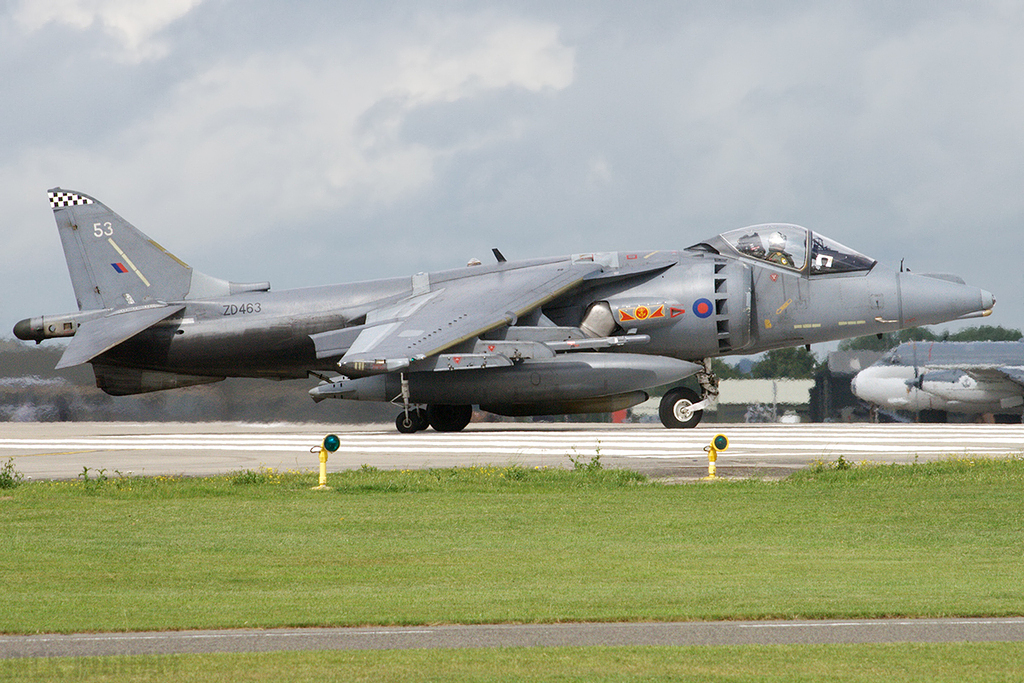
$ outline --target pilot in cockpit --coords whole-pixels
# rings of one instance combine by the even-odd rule
[[[766,259],[766,253],[758,233],[754,233],[742,236],[737,243],[737,248],[740,252],[762,260]]]
[[[790,268],[794,267],[794,261],[792,256],[785,250],[787,242],[785,235],[778,231],[774,231],[768,238],[769,249],[767,259],[770,262],[776,263]]]

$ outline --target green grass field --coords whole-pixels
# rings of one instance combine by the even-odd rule
[[[316,475],[248,472],[213,479],[123,478],[70,482],[28,483],[0,492],[2,527],[0,632],[13,633],[332,625],[834,617],[1024,615],[1024,460],[960,460],[933,464],[808,471],[782,482],[749,481],[667,486],[648,483],[632,472],[581,468],[577,471],[490,467],[408,472],[353,471],[331,475],[332,492],[310,491]]]
[[[35,482],[0,490],[1,567],[0,632],[17,633],[327,625],[912,616],[1007,616],[1024,614],[1024,460],[967,459],[909,466],[817,467],[780,482],[741,481],[668,486],[582,462],[575,470],[481,467],[412,472],[352,471],[330,475],[331,491],[311,491],[315,473],[241,472],[221,478],[129,478],[94,472],[76,482]],[[0,660],[0,679],[14,681],[91,680],[118,681],[407,680],[507,681],[622,680],[834,680],[838,681],[1009,680],[1024,668],[1024,645],[1012,643],[711,648],[554,648]]]

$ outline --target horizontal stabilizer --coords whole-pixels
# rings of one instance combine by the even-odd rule
[[[87,362],[159,322],[183,310],[185,305],[171,305],[156,304],[128,309],[122,309],[105,316],[84,322],[77,330],[56,368],[59,369]]]

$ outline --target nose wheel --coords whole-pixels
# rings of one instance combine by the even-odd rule
[[[466,405],[461,406],[443,405],[429,405],[426,409],[418,408],[401,412],[396,418],[396,427],[400,433],[409,434],[427,429],[428,426],[439,432],[458,432],[465,428],[471,420],[472,414],[472,406]]]
[[[698,395],[690,389],[685,387],[677,387],[665,393],[660,403],[659,410],[659,416],[663,425],[668,428],[693,428],[702,420],[703,409],[694,409],[694,406],[700,402]]]
[[[426,411],[420,408],[408,410],[408,412],[404,411],[397,416],[396,421],[396,426],[399,432],[407,434],[412,433],[426,429],[429,425]]]

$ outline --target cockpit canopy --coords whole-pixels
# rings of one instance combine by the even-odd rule
[[[762,224],[726,232],[704,243],[720,253],[735,253],[742,257],[771,263],[787,269],[812,275],[822,275],[870,270],[877,262],[837,242],[798,225],[788,224]]]

